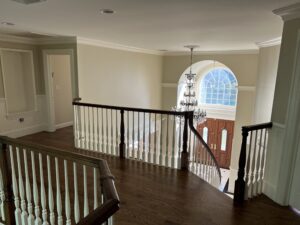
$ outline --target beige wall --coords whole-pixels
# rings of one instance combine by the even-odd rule
[[[161,82],[162,60],[161,56],[146,54],[125,51],[105,48],[87,45],[78,44],[78,61],[79,83],[79,88],[80,96],[84,101],[102,104],[149,108],[160,108],[161,104]]]
[[[71,78],[71,63],[69,55],[50,55],[49,57],[50,69],[53,74],[53,92],[54,96],[55,118],[55,124],[58,125],[69,122],[73,121],[72,95]]]
[[[278,46],[266,47],[260,49],[259,58],[259,62],[257,78],[256,93],[255,113],[254,118],[255,123],[260,123],[267,122],[271,121],[271,117],[273,101],[276,81],[278,64],[280,49],[280,45],[276,45]]]

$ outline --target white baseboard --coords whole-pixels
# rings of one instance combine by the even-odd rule
[[[40,132],[45,130],[46,128],[46,124],[39,124],[34,126],[22,128],[8,131],[1,133],[0,134],[0,135],[5,136],[11,137],[12,138],[16,138]]]
[[[64,128],[70,126],[74,125],[73,124],[73,121],[68,121],[70,122],[67,122],[55,125],[56,130],[57,129]]]

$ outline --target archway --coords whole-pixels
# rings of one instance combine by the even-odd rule
[[[207,114],[207,119],[204,123],[197,125],[197,129],[207,143],[214,154],[224,174],[224,182],[228,181],[231,156],[236,112],[238,89],[238,82],[236,77],[229,67],[220,62],[211,60],[205,60],[193,64],[192,67],[194,73],[196,73],[195,84],[195,89],[196,95],[200,108],[206,110]],[[189,72],[190,67],[188,67],[181,76],[178,83],[177,96],[177,106],[179,106],[180,102],[184,95],[185,87],[185,74]]]

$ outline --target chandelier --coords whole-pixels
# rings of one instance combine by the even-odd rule
[[[195,80],[196,74],[192,72],[193,58],[193,50],[199,46],[194,45],[190,45],[188,46],[184,46],[190,50],[190,68],[189,72],[185,74],[185,90],[183,95],[183,99],[179,102],[180,106],[178,107],[176,106],[171,109],[174,111],[182,112],[187,111],[193,111],[193,115],[194,123],[198,124],[201,123],[205,122],[206,118],[206,113],[205,111],[198,108],[198,102],[196,98],[196,94],[194,89],[195,87]]]

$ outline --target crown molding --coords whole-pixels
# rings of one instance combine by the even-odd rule
[[[266,41],[262,42],[257,42],[256,44],[259,48],[268,47],[279,45],[281,44],[281,42],[282,38],[280,37],[276,38]]]
[[[259,53],[259,49],[246,49],[244,50],[229,50],[211,51],[196,51],[192,54],[195,55],[218,55],[235,54],[257,54]],[[177,56],[190,55],[190,52],[184,51],[172,51],[168,52],[164,52],[163,55],[166,56]]]
[[[283,20],[286,21],[298,18],[300,18],[300,3],[296,3],[288,6],[273,10],[273,13],[281,17],[282,17]]]
[[[36,44],[34,40],[35,39],[30,38],[20,37],[12,35],[2,34],[0,34],[0,41],[9,42],[24,44],[29,44],[33,45]]]
[[[14,35],[0,34],[0,41],[16,43],[34,45],[43,45],[50,44],[48,45],[55,44],[59,44],[76,43],[76,37],[58,37],[40,38],[31,38],[15,36]]]
[[[79,37],[77,37],[77,43],[82,44],[88,45],[101,47],[119,50],[134,52],[142,53],[147,54],[159,55],[163,55],[163,53],[159,51],[146,49],[139,48],[123,45],[109,42],[105,42],[100,40],[91,39]]]

